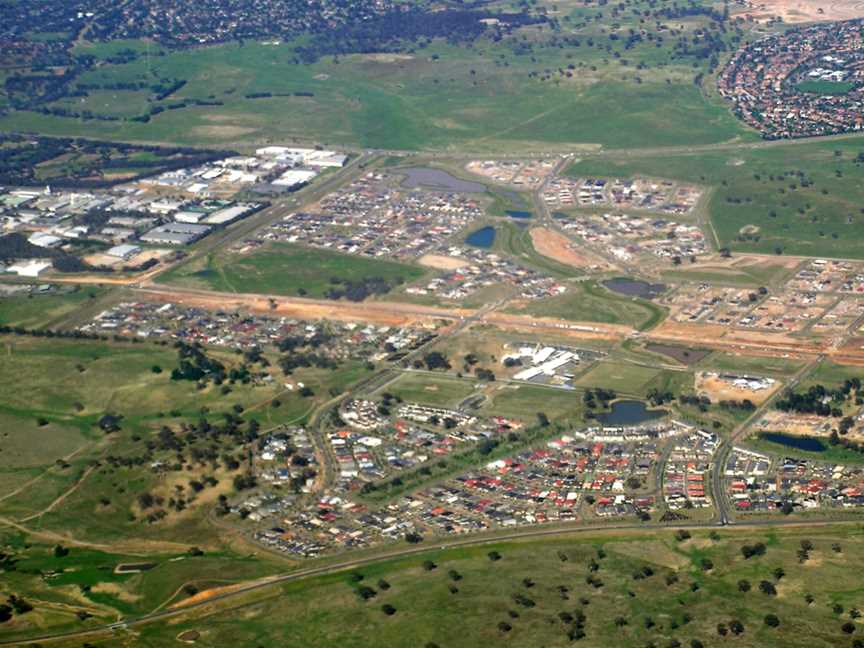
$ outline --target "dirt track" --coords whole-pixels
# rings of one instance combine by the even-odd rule
[[[330,319],[344,321],[368,322],[393,326],[428,324],[437,319],[454,320],[471,315],[473,311],[461,309],[448,309],[393,302],[364,302],[360,303],[249,294],[237,294],[181,289],[163,289],[154,287],[137,291],[148,299],[210,309],[234,310],[243,309],[258,313],[302,319]]]
[[[264,295],[221,293],[199,290],[151,287],[136,290],[145,299],[219,310],[247,310],[258,313],[300,319],[328,319],[341,321],[362,322],[391,326],[435,326],[445,322],[456,323],[476,316],[478,322],[516,331],[553,334],[579,339],[602,339],[615,341],[638,335],[649,341],[687,345],[698,339],[701,347],[749,356],[794,359],[813,359],[822,353],[838,363],[864,366],[864,337],[851,339],[837,350],[831,347],[829,338],[797,338],[786,334],[729,328],[718,325],[682,323],[667,320],[648,333],[640,334],[627,326],[592,322],[578,322],[511,314],[498,311],[478,315],[478,311],[467,309],[451,309],[405,303],[372,301],[359,303]]]

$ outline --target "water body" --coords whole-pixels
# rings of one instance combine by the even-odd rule
[[[509,217],[519,219],[528,219],[532,218],[532,214],[530,211],[512,210],[507,210],[506,213]]]
[[[759,435],[760,439],[789,447],[795,449],[810,452],[823,452],[827,449],[825,444],[821,439],[810,437],[805,437],[775,433],[764,433]]]
[[[422,188],[460,193],[483,193],[487,191],[486,186],[480,183],[463,180],[452,175],[443,170],[423,167],[401,169],[397,172],[406,176],[402,183],[403,188]]]
[[[473,232],[466,237],[465,241],[469,245],[486,249],[491,248],[494,242],[496,235],[495,227],[487,226]]]
[[[669,413],[663,409],[657,409],[649,410],[644,402],[635,400],[621,400],[612,403],[610,412],[597,415],[598,421],[605,426],[623,426],[636,425],[658,419],[662,418]]]
[[[648,299],[656,298],[665,292],[667,288],[665,284],[657,283],[651,283],[640,280],[625,278],[621,277],[608,280],[602,282],[605,287],[617,293],[629,296],[633,296]]]

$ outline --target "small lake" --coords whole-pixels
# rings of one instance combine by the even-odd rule
[[[647,409],[645,402],[634,400],[621,400],[612,403],[610,412],[597,415],[597,419],[603,426],[623,426],[636,425],[658,419],[662,418],[668,414],[667,410],[661,409]]]
[[[487,190],[486,186],[480,183],[463,180],[439,169],[420,167],[415,168],[399,169],[398,173],[406,175],[401,186],[408,188],[421,188],[462,193],[483,193]]]
[[[665,284],[657,283],[651,283],[640,280],[625,278],[621,277],[607,280],[602,282],[605,287],[612,291],[620,294],[648,299],[652,299],[664,293],[667,288]]]
[[[510,218],[523,219],[528,219],[532,218],[532,214],[530,211],[514,210],[508,210],[505,212]]]
[[[826,445],[821,439],[810,437],[805,437],[775,433],[763,433],[759,435],[760,439],[795,449],[810,452],[824,452],[826,449]]]
[[[491,248],[495,240],[496,234],[495,228],[491,226],[487,226],[473,232],[466,237],[465,242],[469,245],[486,249]]]

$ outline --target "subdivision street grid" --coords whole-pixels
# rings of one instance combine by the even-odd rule
[[[688,520],[733,524],[760,514],[776,517],[781,505],[828,514],[864,505],[862,471],[839,464],[771,456],[737,444],[751,426],[775,431],[770,406],[782,386],[787,389],[825,358],[859,366],[864,360],[859,334],[863,316],[864,262],[828,259],[782,259],[782,277],[757,288],[728,286],[716,281],[665,282],[650,299],[668,311],[665,321],[644,332],[627,325],[513,313],[508,304],[567,296],[579,282],[492,246],[465,241],[482,228],[515,227],[529,234],[538,251],[584,276],[613,277],[618,273],[655,268],[721,261],[695,216],[705,188],[655,178],[571,178],[565,174],[568,158],[459,162],[464,181],[431,166],[412,170],[350,167],[303,203],[302,192],[263,210],[254,225],[227,229],[215,245],[191,244],[185,258],[165,257],[156,272],[177,267],[217,250],[242,261],[275,244],[297,245],[352,256],[393,259],[426,267],[434,272],[393,294],[356,303],[279,294],[223,292],[154,282],[155,273],[125,279],[131,296],[78,325],[80,332],[169,339],[245,349],[269,347],[288,336],[326,339],[325,353],[334,361],[357,359],[384,365],[379,374],[338,399],[339,426],[313,415],[311,426],[275,428],[264,437],[254,462],[260,488],[231,500],[230,509],[259,544],[292,556],[309,557],[397,540],[407,535],[450,535],[542,524],[602,524],[653,519],[673,524]],[[506,417],[471,400],[442,407],[390,397],[387,388],[407,376],[435,378],[417,365],[425,350],[490,324],[511,334],[495,370],[498,384],[584,392],[578,377],[607,359],[581,343],[593,341],[680,344],[751,356],[800,360],[804,368],[789,381],[732,372],[696,372],[696,387],[706,393],[753,398],[756,409],[729,437],[668,416],[648,423],[588,425],[563,432],[377,503],[370,488],[448,457],[479,448],[535,425],[535,412]],[[214,183],[268,164],[271,173],[290,175],[311,151],[269,146],[253,156],[216,163],[212,170],[180,171],[148,181],[148,185]],[[88,211],[80,197],[11,189],[6,195],[20,201],[20,208],[61,214]],[[490,214],[488,189],[529,190],[526,212]],[[174,221],[211,218],[181,201],[163,198],[146,204],[172,215]],[[452,306],[472,293],[496,286],[508,287],[502,297],[480,309]],[[266,378],[294,391],[303,385],[274,373]],[[40,281],[60,283],[81,280],[48,272]],[[28,221],[12,214],[9,223],[43,225],[41,213]],[[747,263],[775,265],[778,260],[749,255]],[[145,233],[126,245],[149,249]],[[526,339],[525,335],[569,340],[565,344]],[[327,162],[340,167],[346,160],[329,152]],[[411,303],[415,295],[437,297],[434,301]],[[805,429],[817,433],[822,420]],[[421,181],[406,185],[416,171]],[[310,467],[328,478],[311,477]]]

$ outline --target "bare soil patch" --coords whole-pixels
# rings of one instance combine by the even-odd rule
[[[724,400],[749,400],[757,405],[765,401],[781,387],[781,383],[777,381],[769,387],[759,390],[753,390],[736,386],[714,375],[699,371],[696,376],[695,387],[697,392],[703,392],[710,397],[713,402]]]
[[[233,138],[251,134],[257,131],[253,128],[228,125],[209,125],[207,126],[199,126],[192,129],[193,134],[206,138]]]
[[[580,249],[565,235],[547,228],[535,227],[530,232],[532,243],[537,252],[552,259],[577,268],[611,268],[609,263],[584,250]]]
[[[859,0],[762,0],[749,3],[748,7],[741,10],[738,14],[751,17],[758,22],[766,22],[779,16],[787,23],[801,23],[850,20],[864,16],[864,3]]]
[[[461,258],[442,255],[428,254],[421,257],[418,261],[421,265],[443,270],[456,270],[470,264],[469,262]]]

